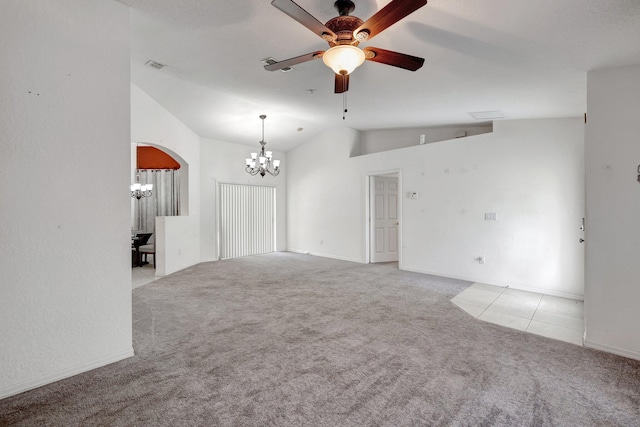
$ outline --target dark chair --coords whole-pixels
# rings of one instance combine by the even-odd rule
[[[133,266],[142,266],[140,251],[140,247],[146,245],[153,233],[137,233],[132,243],[132,249],[133,263],[132,261]],[[155,256],[154,259],[155,262]]]
[[[155,244],[145,244],[147,245],[140,246],[139,249],[139,253],[144,257],[142,261],[142,265],[147,263],[147,255],[150,255],[149,254],[153,256],[153,266],[155,270],[156,265],[155,260],[156,262],[155,251]]]

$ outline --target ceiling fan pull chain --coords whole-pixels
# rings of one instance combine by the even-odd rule
[[[345,117],[348,110],[347,109],[347,92],[343,92],[343,120],[345,120]]]

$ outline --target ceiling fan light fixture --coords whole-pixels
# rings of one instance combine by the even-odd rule
[[[323,62],[337,74],[350,74],[365,61],[365,53],[357,47],[350,45],[338,45],[332,47],[323,53]]]

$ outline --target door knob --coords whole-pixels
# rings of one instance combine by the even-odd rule
[[[581,238],[579,240],[580,243],[583,243],[585,240]]]

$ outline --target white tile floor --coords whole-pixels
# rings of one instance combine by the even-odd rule
[[[155,274],[155,270],[153,266],[153,262],[149,262],[151,263],[146,264],[141,267],[132,267],[132,289],[145,285],[155,280],[156,280]],[[148,256],[150,261],[153,260],[152,256]]]
[[[478,283],[474,284],[450,300],[458,307],[477,319],[582,346],[583,342],[583,302],[574,300],[495,286]]]

